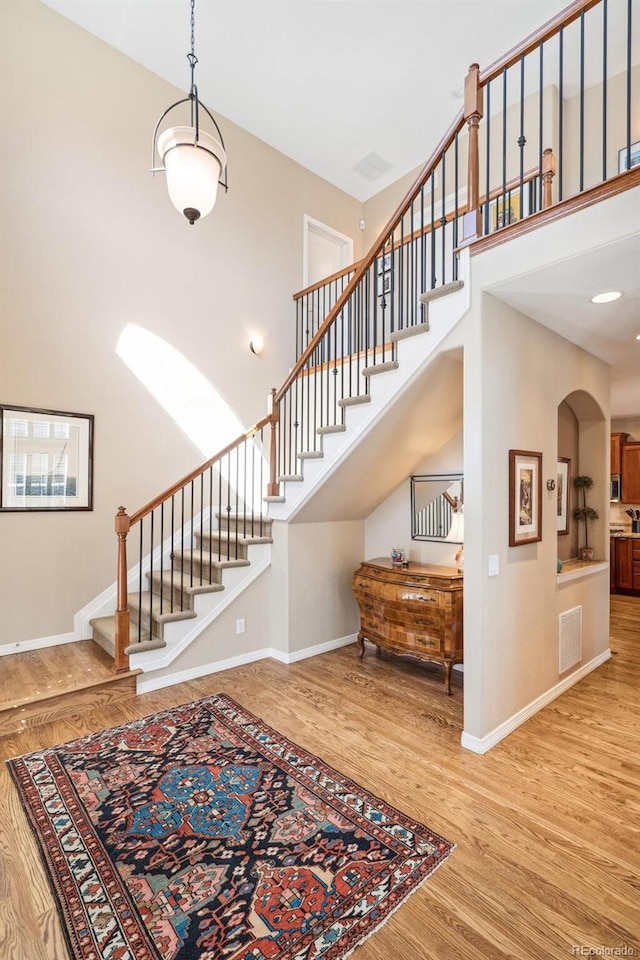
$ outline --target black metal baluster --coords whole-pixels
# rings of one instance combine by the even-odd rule
[[[164,500],[160,506],[160,581],[161,585],[160,598],[160,614],[164,613],[163,612],[164,588]]]
[[[484,236],[488,235],[490,231],[489,215],[490,213],[490,203],[489,199],[491,190],[490,173],[490,152],[491,142],[490,138],[491,126],[491,103],[490,99],[491,85],[490,80],[486,85],[486,121],[485,125],[486,133],[486,162],[485,185],[485,199],[483,212],[484,228]],[[456,189],[456,224],[457,222],[457,197],[458,167],[458,134],[456,134],[455,145]],[[457,246],[457,234],[456,239],[453,246]]]
[[[153,629],[153,578],[154,566],[153,562],[154,544],[154,518],[155,510],[152,510],[150,514],[150,564],[148,577],[149,591],[149,633],[152,637]]]
[[[435,271],[436,255],[435,220],[435,170],[431,171],[431,211],[430,234],[431,266],[431,272],[430,289],[434,289],[436,285],[436,275]]]
[[[452,271],[454,281],[458,279],[458,256],[457,252],[459,232],[458,214],[459,178],[458,151],[458,133],[456,133],[454,140],[454,210],[453,233],[453,249],[452,256],[453,258]],[[487,123],[487,127],[489,124],[489,110],[487,113],[488,118]],[[489,152],[487,147],[487,153]]]
[[[204,531],[203,528],[204,519],[203,515],[204,497],[204,475],[202,472],[200,475],[200,580],[202,584],[203,540]]]
[[[446,281],[445,269],[446,257],[446,181],[445,160],[445,150],[441,155],[442,178],[441,189],[442,205],[441,228],[442,232],[441,243],[441,281],[443,285]]]
[[[404,217],[400,218],[400,243],[398,253],[398,276],[397,280],[398,298],[398,311],[397,324],[399,330],[403,327],[404,307],[404,258],[405,254],[404,247]],[[392,308],[390,330],[390,335],[395,331],[393,307]],[[395,289],[395,284],[392,284],[392,291]],[[392,293],[392,304],[394,298]]]
[[[502,127],[503,125],[502,148],[502,226],[507,222],[506,213],[507,151],[507,71],[505,68],[502,73],[503,79]],[[496,230],[500,222],[498,213],[499,203],[500,202],[496,201]]]
[[[190,525],[191,529],[192,545],[190,561],[190,581],[189,585],[193,587],[193,573],[194,551],[194,540],[195,536],[194,525],[194,481],[191,481],[190,486]]]
[[[626,96],[627,100],[626,113],[626,170],[631,170],[631,95],[632,63],[631,59],[632,51],[632,0],[628,0],[627,5],[627,37]]]
[[[520,181],[519,188],[520,219],[522,219],[524,208],[524,149],[526,142],[526,138],[524,132],[525,69],[525,58],[523,55],[520,60],[521,69],[520,72],[520,135],[518,140],[519,152],[519,177]],[[510,214],[511,209],[509,206],[509,218],[505,217],[505,223],[509,223],[511,219]]]
[[[563,200],[563,160],[564,156],[563,143],[563,116],[564,112],[563,108],[564,62],[564,29],[562,26],[559,31],[559,90],[558,105],[559,125],[558,168],[558,201]]]
[[[607,177],[607,57],[608,35],[608,20],[607,16],[608,10],[608,0],[603,0],[603,23],[602,27],[603,45],[603,73],[602,86],[603,90],[602,105],[602,180],[605,181]]]
[[[239,489],[240,485],[239,472],[239,445],[235,446],[236,458],[236,471],[235,494],[235,506],[236,528],[237,526],[237,520],[239,513]],[[229,528],[227,536],[227,558],[230,559],[230,534],[231,532]],[[235,559],[238,559],[238,541],[236,536],[235,551]],[[230,524],[230,516],[229,518],[229,526]]]
[[[184,609],[184,542],[185,518],[185,488],[181,487],[181,523],[180,527],[181,531],[181,554],[180,577],[180,610]]]
[[[208,470],[209,476],[209,570],[208,581],[210,585],[212,583],[211,568],[212,553],[213,533],[213,518],[214,512],[213,489],[213,465],[211,465]],[[219,514],[221,511],[220,505],[215,513]],[[216,517],[219,526],[220,522],[219,517]],[[201,571],[201,578],[202,576],[202,569]]]
[[[171,560],[170,573],[170,594],[171,598],[170,605],[170,612],[174,612],[174,586],[175,570],[174,547],[175,515],[175,494],[171,496],[171,516],[170,555]]]
[[[138,596],[138,642],[142,642],[143,612],[142,605],[143,583],[143,566],[144,552],[143,529],[144,519],[140,519],[140,526],[139,549],[139,573]]]
[[[543,57],[544,45],[542,41],[539,48],[539,145],[538,168],[538,183],[539,193],[538,208],[542,210],[543,202],[543,191],[542,168],[544,144],[543,142],[544,134],[544,125],[543,121],[544,117],[544,61]],[[530,210],[530,213],[535,211]]]
[[[580,16],[580,79],[579,124],[579,193],[583,192],[584,186],[584,78],[585,63],[584,50],[584,21],[585,15],[583,10]]]
[[[427,262],[427,255],[425,225],[424,182],[420,190],[420,259],[420,293],[426,292]],[[427,316],[427,308],[425,304],[421,304],[421,322],[426,322]]]

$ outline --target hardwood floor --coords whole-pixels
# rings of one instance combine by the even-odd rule
[[[0,739],[3,760],[216,692],[226,692],[281,732],[458,845],[446,863],[354,955],[354,960],[556,960],[578,956],[640,956],[640,598],[612,597],[612,658],[481,758],[460,748],[462,721],[461,679],[454,674],[452,698],[443,695],[441,670],[368,654],[360,662],[353,646],[287,667],[272,661],[264,661],[55,721]],[[5,767],[0,774],[0,956],[5,960],[65,960],[67,952],[54,904],[30,830]]]

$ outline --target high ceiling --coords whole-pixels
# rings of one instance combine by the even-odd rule
[[[462,106],[462,84],[470,62],[485,67],[566,6],[569,0],[484,0],[278,0],[196,0],[196,52],[199,58],[196,76],[200,97],[224,124],[225,117],[363,202],[423,162]],[[518,278],[495,294],[612,365],[613,416],[640,416],[640,315],[640,254],[638,237],[615,249],[602,248],[573,262],[565,261],[539,275]],[[185,92],[189,81],[186,55],[190,47],[189,0],[42,0],[51,7]],[[604,308],[584,307],[584,277],[598,278],[598,290],[621,289],[625,298]],[[639,22],[638,0],[633,0],[635,33]],[[632,62],[637,62],[640,44],[635,38]]]
[[[365,200],[424,162],[461,107],[463,80],[472,61],[487,66],[567,5],[567,0],[484,0],[210,0],[196,0],[196,79],[201,100],[218,116],[226,117],[359,200]],[[186,92],[190,83],[186,55],[190,48],[189,0],[44,0],[49,6]],[[364,174],[353,169],[365,159]]]

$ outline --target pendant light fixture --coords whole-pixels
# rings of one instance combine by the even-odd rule
[[[191,51],[187,56],[190,67],[191,80],[189,95],[173,104],[162,114],[154,130],[152,149],[152,174],[162,171],[166,172],[169,196],[176,209],[183,214],[191,225],[211,212],[215,203],[218,185],[222,186],[227,192],[227,161],[223,138],[217,123],[209,110],[199,99],[194,76],[198,60],[195,54],[195,0],[191,0]],[[190,124],[170,127],[159,134],[159,130],[168,113],[184,104],[189,104]],[[215,136],[200,129],[200,110],[207,114],[215,130]],[[155,165],[159,157],[160,166]]]

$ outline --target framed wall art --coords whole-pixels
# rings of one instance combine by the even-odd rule
[[[542,541],[542,453],[518,450],[509,450],[509,546],[517,546]]]
[[[631,144],[628,152],[626,146],[618,151],[618,172],[621,173],[640,164],[640,141]]]
[[[0,511],[47,511],[92,510],[93,430],[93,415],[38,409],[0,404]]]
[[[571,484],[571,460],[563,457],[559,457],[557,463],[557,480],[556,487],[557,505],[556,509],[557,535],[565,535],[569,533],[569,520],[570,516],[569,503]]]

